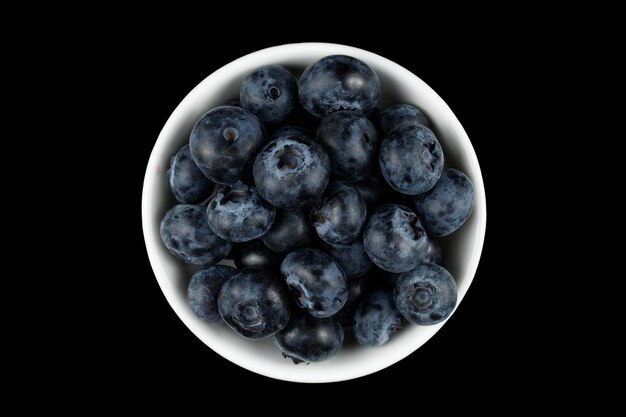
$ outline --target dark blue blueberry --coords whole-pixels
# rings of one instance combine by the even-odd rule
[[[409,271],[419,264],[426,256],[428,249],[428,237],[417,216],[407,207],[394,204],[387,204],[379,207],[372,215],[365,229],[364,236],[364,246],[369,257],[377,266],[387,271],[396,273]]]
[[[344,272],[330,256],[321,251],[315,249],[305,248],[290,253],[283,261],[280,269],[294,297],[296,304],[314,317],[322,318],[331,316],[338,312],[344,305],[348,297],[347,282]]]
[[[372,268],[373,264],[365,251],[365,249],[361,239],[357,239],[350,243],[345,245],[322,243],[322,250],[331,256],[335,260],[345,273],[348,279],[353,279],[362,276]]]
[[[440,177],[443,170],[444,157],[442,149],[436,137],[429,129],[422,126],[409,126],[392,131],[384,140],[381,145],[379,159],[381,173],[389,184],[396,190],[404,194],[414,195],[426,192],[433,187]]]
[[[190,138],[190,147],[192,158],[202,172],[210,179],[218,183],[231,185],[242,178],[245,166],[258,152],[265,143],[265,129],[261,121],[253,114],[242,108],[230,106],[222,106],[209,111],[199,119],[192,131]]]
[[[308,140],[312,140],[314,139],[310,132],[306,129],[302,127],[298,126],[285,125],[280,127],[273,132],[270,138],[270,141],[283,137],[290,136],[294,136],[304,138]]]
[[[346,303],[342,309],[332,317],[344,326],[353,326],[354,318],[354,313],[367,292],[369,291],[371,285],[368,277],[362,277],[357,279],[353,279],[348,282],[348,297]]]
[[[288,70],[279,65],[268,65],[258,69],[244,79],[240,92],[240,98],[242,107],[257,115],[264,123],[273,124],[283,122],[293,110],[298,100],[298,88],[296,80]]]
[[[254,240],[252,241],[234,245],[235,247],[233,259],[235,264],[238,269],[255,268],[269,269],[278,271],[283,258],[280,254],[274,252],[264,245],[262,241],[258,240]]]
[[[371,293],[361,302],[354,315],[354,334],[359,344],[370,346],[378,346],[387,342],[392,334],[399,330],[402,325],[402,316],[394,304],[393,296],[391,291],[381,291],[380,290]]]
[[[244,242],[258,238],[268,231],[274,220],[276,209],[261,198],[255,187],[249,187],[239,181],[231,187],[222,186],[210,201],[207,208],[207,215],[208,223],[212,230],[222,238],[232,242]]]
[[[328,187],[321,205],[316,207],[312,211],[313,223],[319,237],[327,243],[336,244],[347,244],[355,240],[361,233],[362,229],[367,217],[367,209],[364,201],[360,193],[355,189],[344,183],[333,182]]]
[[[187,295],[189,304],[195,315],[202,319],[211,322],[219,321],[220,317],[218,310],[217,301],[219,293],[224,283],[231,277],[237,273],[237,270],[229,266],[221,265],[215,265],[198,271],[192,277],[189,283]]]
[[[422,261],[424,263],[434,263],[442,266],[443,258],[443,252],[441,244],[437,238],[433,236],[428,236],[429,243],[427,253],[425,257]]]
[[[419,109],[411,105],[405,104],[399,104],[387,108],[381,112],[378,118],[378,124],[381,130],[385,135],[389,134],[392,130],[399,129],[408,126],[414,126],[421,125],[431,130],[431,125],[424,113]]]
[[[295,364],[302,363],[318,362],[329,358],[336,354],[340,349],[343,343],[344,337],[344,332],[341,324],[333,318],[315,318],[303,313],[293,314],[286,328],[273,336],[273,341],[279,348],[285,358],[290,358]]]
[[[452,275],[444,268],[435,264],[421,264],[413,270],[400,274],[397,278],[394,294],[394,300],[398,309],[405,318],[411,322],[420,325],[433,325],[445,320],[453,311],[457,301],[457,287]]]
[[[295,249],[308,246],[312,244],[315,232],[308,214],[303,210],[277,210],[275,219],[269,231],[261,237],[262,240],[268,248],[275,252],[281,253],[285,253]]]
[[[473,207],[473,186],[471,180],[461,171],[454,169],[447,169],[435,186],[428,193],[414,197],[414,206],[421,219],[425,229],[430,233],[439,236],[445,236],[451,234],[462,226],[471,214]]]
[[[321,197],[329,181],[330,169],[330,159],[321,145],[294,134],[288,134],[271,142],[264,147],[255,160],[253,173],[256,186],[262,197],[276,207],[291,210],[309,206]]]
[[[212,231],[207,222],[205,206],[182,204],[175,206],[166,213],[160,224],[160,236],[166,247],[175,257],[188,263],[199,265],[213,265],[227,256],[233,243],[224,240]]]
[[[300,78],[299,87],[299,98],[302,105],[307,111],[317,117],[321,118],[337,110],[355,110],[364,114],[372,110],[377,104],[380,94],[380,80],[374,70],[365,63],[355,58],[343,55],[331,55],[323,58],[307,67]]]
[[[376,149],[378,142],[378,133],[370,121],[360,113],[352,111],[337,111],[323,118],[317,130],[317,141],[325,147],[331,159],[332,173],[339,178],[358,178],[369,172],[375,162]]]
[[[171,189],[176,199],[181,203],[196,204],[204,201],[209,198],[215,187],[215,183],[208,179],[199,169],[191,157],[189,146],[185,144],[170,161],[170,168],[167,172]]]
[[[247,269],[231,277],[223,286],[218,297],[218,309],[221,316],[228,325],[236,332],[242,336],[251,339],[261,339],[272,335],[283,329],[288,323],[290,316],[290,310],[289,295],[283,281],[277,276],[267,270],[259,269]]]

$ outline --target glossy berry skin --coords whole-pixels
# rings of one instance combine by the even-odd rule
[[[280,254],[276,253],[271,250],[261,241],[257,239],[252,241],[242,243],[235,245],[233,257],[233,261],[238,269],[254,268],[267,269],[278,271],[283,258]]]
[[[441,266],[434,264],[422,264],[412,270],[401,274],[397,278],[394,293],[394,298],[397,308],[406,319],[413,323],[421,325],[433,325],[445,320],[453,311],[457,301],[457,286],[451,274]]]
[[[471,180],[461,171],[454,169],[448,169],[433,188],[427,193],[414,198],[414,206],[421,219],[426,230],[434,235],[441,236],[449,235],[460,228],[470,216],[473,208],[473,186]]]
[[[443,250],[441,244],[438,239],[434,236],[429,235],[428,238],[429,243],[426,255],[422,261],[424,263],[434,263],[442,266],[443,260]]]
[[[213,322],[220,320],[220,316],[218,311],[217,300],[219,293],[224,283],[231,277],[237,273],[237,270],[229,266],[221,265],[215,265],[201,270],[195,273],[190,280],[187,293],[189,305],[196,316],[206,321]]]
[[[277,210],[276,216],[272,225],[268,232],[264,234],[261,238],[264,244],[274,252],[285,253],[295,249],[311,245],[314,239],[315,231],[311,223],[308,213],[303,210]]]
[[[344,326],[353,326],[354,318],[354,313],[367,292],[369,291],[371,286],[368,277],[360,277],[362,278],[353,279],[348,281],[348,298],[343,308],[332,317]]]
[[[281,350],[285,358],[291,358],[295,364],[303,362],[317,362],[328,359],[337,353],[343,344],[344,336],[342,325],[333,318],[315,318],[303,313],[293,315],[287,327],[273,336],[273,341]]]
[[[354,334],[359,344],[370,346],[379,346],[387,342],[393,333],[399,330],[402,325],[402,316],[396,307],[394,303],[393,295],[391,291],[385,291],[379,290],[371,293],[364,298],[357,309],[354,316]]]
[[[324,241],[331,244],[347,244],[353,241],[360,235],[367,217],[367,209],[364,201],[360,193],[355,189],[344,183],[333,182],[328,187],[321,205],[315,207],[312,211],[313,224],[319,237]]]
[[[170,161],[170,168],[167,172],[171,189],[177,201],[181,203],[196,204],[200,203],[209,198],[215,188],[215,184],[204,175],[199,169],[191,157],[189,146],[185,144]]]
[[[288,285],[298,306],[314,317],[323,318],[332,316],[344,306],[348,296],[347,281],[344,272],[330,256],[316,249],[305,248],[289,253],[282,262],[280,270]]]
[[[242,336],[251,339],[260,339],[271,336],[284,328],[289,323],[290,313],[289,295],[282,280],[271,272],[261,269],[246,269],[231,277],[223,286],[218,297],[218,309],[221,316],[228,325],[236,332]]]
[[[302,105],[308,112],[317,117],[321,118],[337,110],[351,110],[358,111],[364,114],[373,109],[377,104],[380,94],[380,81],[377,74],[365,63],[355,58],[343,55],[331,55],[323,58],[307,67],[300,78],[299,85],[299,98]]]
[[[379,161],[380,169],[385,179],[394,189],[403,194],[414,195],[426,192],[434,186],[440,177],[443,170],[444,158],[443,152],[438,140],[430,130],[422,126],[408,126],[403,128],[393,130],[383,141],[380,148]]]
[[[279,208],[292,210],[308,206],[320,199],[329,181],[330,169],[330,160],[325,150],[318,144],[293,134],[281,137],[267,144],[258,155],[254,163],[253,174],[256,186],[261,196],[273,205]]]
[[[399,104],[387,108],[382,111],[378,117],[378,126],[385,135],[389,134],[393,130],[403,128],[407,126],[415,126],[420,125],[425,127],[431,129],[431,125],[424,113],[420,109],[408,104]]]
[[[372,268],[373,264],[366,252],[361,239],[357,239],[350,243],[345,245],[323,243],[321,249],[335,260],[342,269],[346,275],[346,278],[350,280],[362,276]]]
[[[261,121],[253,114],[242,108],[231,106],[221,106],[211,110],[201,117],[194,127],[190,136],[190,149],[192,158],[198,167],[208,178],[217,183],[231,185],[242,177],[246,164],[252,160],[265,143],[265,129]]]
[[[230,251],[232,244],[220,237],[212,231],[206,220],[205,207],[197,205],[180,204],[175,206],[166,213],[160,224],[160,236],[166,247],[174,256],[185,262],[198,265],[213,265],[226,257]]]
[[[379,267],[387,271],[397,273],[409,271],[416,267],[427,256],[428,246],[428,237],[418,217],[407,207],[394,204],[387,204],[379,207],[372,215],[365,229],[363,240],[366,252],[372,261]]]
[[[242,107],[257,115],[264,123],[270,124],[274,124],[282,122],[290,115],[298,101],[298,88],[296,80],[287,69],[279,65],[270,65],[259,68],[245,78],[240,89],[240,99]]]
[[[258,238],[267,232],[271,226],[275,216],[276,209],[270,204],[261,198],[255,187],[249,187],[238,181],[233,187],[222,186],[210,201],[207,208],[207,215],[208,223],[212,230],[222,238],[232,242],[244,242]]]
[[[317,130],[317,141],[323,145],[328,152],[331,159],[331,167],[333,175],[343,179],[360,177],[369,171],[376,161],[376,148],[378,144],[378,135],[376,129],[368,119],[360,113],[352,111],[337,111],[323,118]]]

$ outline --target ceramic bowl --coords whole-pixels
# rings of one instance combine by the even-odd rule
[[[282,45],[258,51],[233,61],[211,74],[189,93],[172,113],[157,139],[149,160],[145,176],[142,200],[142,222],[147,252],[158,283],[172,308],[189,329],[213,351],[236,364],[251,371],[277,379],[300,382],[328,382],[346,380],[363,376],[390,366],[414,352],[434,335],[446,322],[431,326],[420,326],[408,324],[381,347],[362,347],[353,342],[345,343],[340,352],[329,360],[308,365],[294,365],[291,360],[285,359],[270,338],[258,341],[250,341],[239,336],[224,324],[210,324],[195,317],[187,303],[186,290],[190,277],[197,268],[180,262],[171,255],[160,240],[159,224],[166,211],[176,203],[170,190],[166,174],[170,157],[189,140],[190,133],[196,121],[208,110],[238,95],[243,78],[260,66],[271,64],[282,64],[298,76],[310,64],[327,55],[340,54],[350,55],[364,61],[378,73],[381,81],[382,94],[378,105],[380,109],[399,103],[413,104],[424,110],[431,121],[445,153],[446,165],[464,171],[473,182],[475,193],[474,209],[472,215],[460,230],[442,240],[444,248],[444,265],[454,276],[458,285],[458,302],[462,301],[474,277],[482,250],[486,225],[486,204],[484,186],[478,161],[470,140],[461,124],[447,104],[422,80],[401,66],[383,57],[364,50],[342,45],[322,43],[302,43]]]

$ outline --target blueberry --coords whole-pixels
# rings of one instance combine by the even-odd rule
[[[397,279],[394,291],[394,298],[397,308],[406,319],[413,323],[420,325],[434,325],[444,320],[452,313],[457,301],[457,287],[452,275],[444,268],[435,264],[421,264],[413,270],[400,274]]]
[[[337,353],[343,344],[344,336],[342,325],[333,318],[315,318],[303,313],[293,314],[286,328],[273,336],[273,341],[279,348],[285,358],[290,358],[296,364],[304,362],[308,363],[313,362],[317,362],[328,359]]]
[[[393,204],[387,204],[379,207],[372,215],[365,229],[364,236],[364,246],[369,257],[377,266],[387,271],[396,273],[410,271],[425,258],[428,248],[428,237],[418,217],[407,207]]]
[[[232,185],[242,177],[246,164],[251,161],[265,143],[265,129],[261,121],[253,114],[242,108],[230,106],[222,106],[209,111],[199,119],[192,131],[190,138],[190,147],[192,158],[202,172],[210,179],[217,183]]]
[[[265,234],[271,226],[275,216],[275,208],[261,198],[255,187],[249,187],[239,181],[231,187],[222,186],[208,204],[207,213],[208,224],[215,233],[224,239],[233,242],[241,242],[253,240]]]
[[[278,271],[283,258],[280,254],[274,252],[264,245],[262,241],[258,240],[251,241],[235,245],[233,260],[238,269],[253,268],[270,269]]]
[[[372,268],[373,264],[365,251],[365,249],[361,239],[357,239],[350,243],[345,245],[322,243],[322,250],[331,256],[338,264],[342,269],[349,280],[362,276]]]
[[[281,272],[291,290],[297,305],[313,316],[319,318],[330,317],[339,311],[345,303],[348,295],[346,278],[344,272],[330,256],[316,249],[305,248],[297,250],[286,256],[281,265]]]
[[[211,265],[218,262],[228,255],[232,244],[215,234],[208,225],[205,212],[205,207],[197,205],[180,204],[175,206],[166,213],[160,224],[160,235],[167,249],[177,258],[185,262],[198,265]]]
[[[387,108],[381,112],[378,118],[378,124],[381,130],[385,135],[389,134],[392,130],[403,128],[407,126],[414,126],[421,125],[431,130],[431,125],[423,112],[419,109],[411,105],[405,104],[399,104]]]
[[[381,145],[379,158],[380,170],[387,182],[396,190],[404,194],[414,195],[426,192],[433,187],[441,175],[443,169],[444,157],[442,149],[435,135],[429,129],[422,126],[409,126],[392,131],[384,140]]]
[[[276,216],[272,225],[268,232],[264,234],[261,238],[265,245],[274,252],[285,253],[298,248],[308,246],[312,244],[315,232],[313,228],[308,214],[302,210],[277,210]]]
[[[370,121],[360,113],[352,111],[337,111],[323,118],[317,130],[317,141],[325,147],[330,156],[332,173],[339,178],[358,178],[368,172],[375,161],[375,153],[378,142],[378,133]]]
[[[312,211],[313,223],[319,237],[327,243],[336,244],[347,244],[353,241],[360,235],[367,216],[367,211],[365,203],[360,193],[355,189],[344,183],[333,182],[328,187],[321,205],[315,207]]]
[[[271,272],[260,269],[246,269],[231,277],[223,286],[218,297],[218,309],[221,316],[228,325],[236,332],[242,336],[251,339],[261,339],[272,335],[283,329],[288,324],[290,313],[289,295],[282,280]]]
[[[366,277],[360,277],[362,278],[353,279],[348,282],[348,298],[343,308],[332,317],[344,326],[353,326],[354,318],[354,313],[367,292],[369,291],[371,281]]]
[[[440,236],[445,236],[451,234],[462,226],[469,217],[473,208],[473,185],[469,178],[461,171],[454,169],[447,169],[435,186],[428,193],[414,197],[414,206],[421,219],[425,229],[430,233]]]
[[[202,319],[211,322],[219,321],[220,317],[218,310],[217,301],[219,293],[224,283],[231,277],[237,273],[236,269],[223,265],[215,265],[198,271],[192,277],[189,283],[187,295],[190,306],[195,315]]]
[[[380,94],[380,81],[375,71],[362,61],[355,58],[343,55],[331,55],[323,58],[307,67],[300,78],[299,87],[299,98],[302,105],[307,111],[317,117],[321,118],[337,110],[355,110],[364,114],[376,107]]]
[[[402,324],[402,316],[394,304],[393,295],[391,291],[381,291],[380,290],[371,293],[361,302],[354,315],[354,333],[359,345],[378,346],[387,342],[392,334],[401,328]]]
[[[200,203],[209,198],[215,188],[215,184],[204,175],[199,169],[191,157],[189,146],[185,144],[170,161],[170,168],[167,172],[171,189],[177,201],[181,203],[195,204]]]
[[[434,263],[442,266],[443,258],[443,252],[441,244],[437,238],[429,235],[428,238],[429,243],[426,255],[422,261],[424,263]]]
[[[288,70],[279,65],[269,65],[260,68],[247,76],[243,81],[240,92],[240,98],[242,107],[257,115],[264,123],[273,124],[283,122],[293,110],[298,100],[298,87],[295,79]]]
[[[256,158],[253,171],[254,181],[262,197],[276,207],[291,210],[309,206],[321,197],[329,181],[330,167],[330,159],[321,145],[294,134],[288,134],[277,139],[266,145]]]

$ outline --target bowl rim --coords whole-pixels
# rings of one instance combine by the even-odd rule
[[[160,151],[176,133],[180,120],[188,111],[194,99],[213,78],[227,77],[230,71],[261,56],[281,54],[298,56],[310,51],[315,54],[323,53],[323,55],[342,54],[351,55],[368,62],[376,61],[378,67],[384,66],[405,77],[413,78],[420,85],[420,89],[430,96],[447,115],[464,146],[463,150],[467,155],[469,167],[472,173],[475,198],[473,216],[477,216],[477,226],[472,242],[472,251],[467,264],[464,269],[467,279],[467,285],[459,289],[456,310],[464,297],[475,276],[482,252],[486,230],[486,199],[482,172],[473,146],[467,134],[459,121],[445,101],[430,87],[416,75],[398,64],[377,54],[362,49],[344,45],[331,43],[306,42],[285,44],[262,49],[243,56],[227,64],[210,74],[188,93],[169,116],[156,141],[149,157],[143,184],[141,209],[143,233],[149,260],[159,285],[168,302],[177,315],[190,330],[211,349],[228,360],[246,369],[268,377],[295,382],[334,382],[361,377],[381,370],[403,359],[418,349],[436,333],[454,313],[444,321],[434,326],[429,326],[430,332],[421,343],[396,350],[393,357],[382,358],[374,364],[365,363],[347,372],[312,377],[308,375],[299,378],[297,374],[283,375],[273,369],[234,355],[227,349],[213,345],[205,338],[201,328],[182,311],[183,307],[179,301],[159,256],[157,246],[161,244],[159,231],[151,227],[151,204],[154,199],[153,192],[157,178],[156,173]]]

